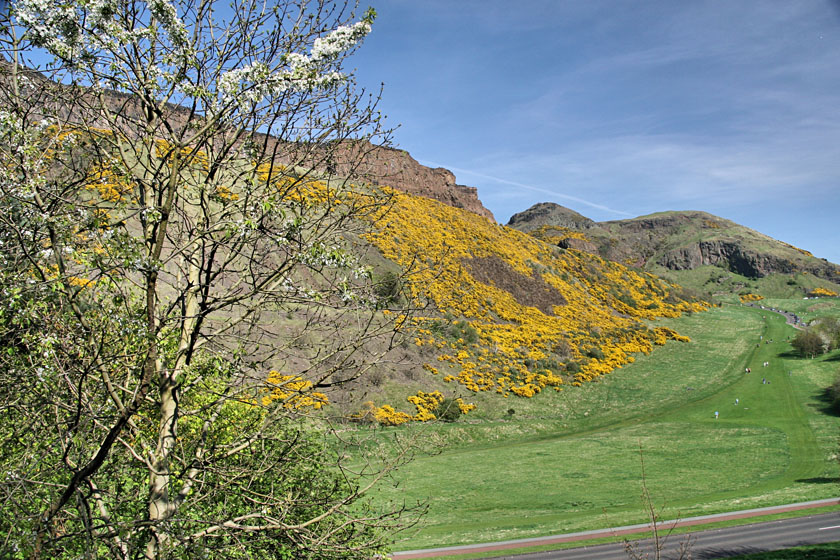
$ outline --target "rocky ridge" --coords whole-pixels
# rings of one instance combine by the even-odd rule
[[[791,274],[797,272],[806,272],[833,282],[840,282],[840,266],[815,257],[808,252],[727,220],[701,211],[664,212],[626,220],[595,222],[557,204],[541,203],[512,217],[508,225],[542,238],[564,248],[572,248],[595,254],[603,258],[648,269],[659,266],[672,270],[689,270],[708,265],[717,266],[750,278],[760,278],[774,273]]]
[[[530,232],[547,225],[579,230],[586,230],[596,226],[594,221],[572,210],[554,203],[538,203],[524,211],[513,215],[507,225],[525,232]]]
[[[358,176],[373,184],[389,186],[408,193],[436,200],[453,207],[464,209],[494,221],[494,216],[479,200],[476,188],[457,184],[455,176],[450,170],[443,168],[431,168],[418,163],[406,150],[374,145],[366,142],[358,143],[346,141],[334,155],[329,165],[337,176]]]
[[[369,142],[346,139],[325,146],[314,143],[283,143],[270,136],[257,135],[261,139],[266,154],[273,154],[281,163],[308,167],[322,173],[336,177],[350,177],[376,185],[389,186],[405,192],[436,200],[445,204],[472,212],[495,222],[493,215],[479,200],[476,188],[458,184],[454,174],[448,169],[427,167],[416,161],[407,151],[373,144]],[[89,126],[110,129],[111,123],[101,120],[96,112],[91,113],[88,109],[98,103],[98,98],[81,87],[58,84],[37,71],[25,68],[17,70],[25,74],[38,90],[53,92],[53,96],[32,96],[31,103],[50,105],[52,114],[59,114],[70,121],[79,120]],[[105,91],[103,96],[112,113],[119,116],[127,131],[144,121],[142,106],[132,96],[114,91]],[[197,116],[187,107],[167,103],[164,117],[175,130],[193,126]],[[0,61],[0,82],[8,81],[12,66],[6,61]],[[41,115],[33,106],[33,117]]]

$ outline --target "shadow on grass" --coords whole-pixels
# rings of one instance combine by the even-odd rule
[[[795,482],[799,483],[820,484],[837,484],[840,480],[835,477],[813,477],[815,478],[800,479],[796,479]]]
[[[785,350],[787,351],[777,353],[779,357],[787,360],[802,361],[806,361],[815,360],[819,362],[840,362],[840,352],[823,353],[812,357],[811,355],[806,356],[795,350]]]
[[[832,386],[821,391],[815,396],[819,404],[814,404],[810,405],[817,409],[822,413],[829,416],[840,417],[840,404],[834,394],[835,389]]]

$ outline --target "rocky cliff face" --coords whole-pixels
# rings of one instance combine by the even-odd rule
[[[377,146],[367,143],[344,142],[342,147],[326,165],[339,176],[358,176],[373,184],[390,186],[405,192],[433,199],[454,207],[467,210],[495,221],[493,215],[478,199],[476,188],[457,184],[453,172],[443,168],[429,168],[419,163],[404,150]]]
[[[692,269],[705,265],[711,265],[722,266],[736,273],[753,278],[762,277],[772,273],[792,273],[798,271],[792,261],[766,254],[762,254],[743,246],[736,242],[720,241],[702,241],[696,244],[674,250],[667,253],[658,260],[659,264],[674,270],[681,270]]]

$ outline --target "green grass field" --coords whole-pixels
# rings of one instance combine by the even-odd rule
[[[455,425],[427,424],[383,431],[386,439],[396,431],[442,447],[441,453],[420,456],[397,473],[398,487],[381,487],[375,495],[376,502],[428,501],[429,511],[418,531],[394,545],[399,550],[521,538],[645,522],[641,501],[640,449],[644,459],[648,487],[666,519],[830,497],[838,494],[836,461],[837,417],[828,413],[821,396],[840,368],[838,352],[810,361],[794,355],[786,340],[796,332],[777,314],[735,305],[659,323],[666,324],[691,337],[692,343],[671,343],[595,383],[529,399],[476,398],[480,411]],[[773,304],[793,311],[781,301]]]

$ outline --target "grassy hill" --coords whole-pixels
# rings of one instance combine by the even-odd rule
[[[380,218],[368,240],[381,251],[384,258],[400,266],[407,299],[422,308],[405,322],[417,354],[427,374],[404,380],[393,374],[381,383],[381,389],[365,411],[384,424],[397,424],[425,418],[436,405],[430,401],[450,395],[464,399],[485,392],[503,399],[519,397],[530,398],[549,388],[556,393],[568,386],[579,386],[609,373],[670,340],[683,343],[689,340],[668,327],[654,325],[650,321],[704,310],[708,304],[688,298],[681,287],[644,272],[574,249],[563,249],[512,228],[499,226],[477,215],[421,197],[395,192],[392,206]],[[416,395],[405,393],[407,387],[417,391]]]
[[[418,458],[397,474],[398,487],[380,489],[378,500],[427,500],[430,508],[421,531],[397,545],[402,549],[519,538],[646,522],[642,505],[640,451],[644,457],[648,486],[664,518],[678,518],[836,496],[836,417],[825,408],[824,391],[837,373],[838,350],[814,361],[795,356],[787,340],[795,331],[778,315],[739,305],[728,305],[705,312],[668,320],[668,324],[691,336],[690,345],[669,345],[604,378],[573,391],[547,395],[540,399],[510,403],[516,413],[478,416],[470,423],[411,425],[402,435],[439,443],[438,453]],[[774,301],[782,307],[802,300]],[[825,312],[838,313],[837,301]],[[386,432],[381,440],[385,446],[392,436]]]
[[[840,281],[840,267],[823,259],[816,258],[807,251],[774,239],[725,219],[702,212],[662,212],[631,219],[596,223],[557,205],[545,203],[513,216],[509,225],[561,246],[573,246],[605,258],[649,271],[708,294],[738,293],[756,284],[757,280],[780,274],[785,275],[783,283],[796,288],[782,288],[773,282],[761,282],[760,287],[769,291],[767,295],[784,296],[803,295],[817,287],[823,287],[836,292]],[[725,272],[732,282],[719,281]]]

